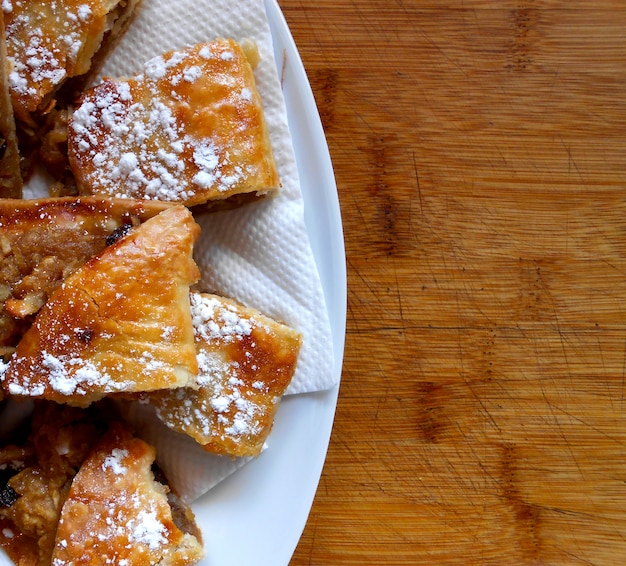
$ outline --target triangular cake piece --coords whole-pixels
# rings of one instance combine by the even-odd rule
[[[253,196],[276,192],[280,184],[260,95],[256,86],[252,67],[241,44],[229,39],[219,39],[209,43],[195,45],[183,50],[168,52],[147,62],[142,74],[126,79],[107,78],[84,94],[68,125],[68,158],[80,193],[155,199],[181,203],[190,206],[248,195]]]
[[[16,125],[9,88],[8,73],[9,68],[7,58],[6,42],[4,32],[0,37],[0,198],[22,198],[23,183]],[[4,30],[4,12],[0,9],[0,30]]]
[[[114,199],[99,197],[31,199],[0,199],[0,356],[5,357],[11,354],[38,311],[66,277],[134,226],[138,225],[166,209],[169,205],[155,201],[138,201],[130,199]]]
[[[51,564],[91,565],[96,564],[158,564],[172,566],[195,564],[204,556],[201,541],[191,533],[184,532],[176,525],[167,497],[166,488],[155,480],[151,467],[155,458],[155,450],[143,441],[132,436],[121,427],[115,426],[103,438],[81,467],[74,479],[62,509],[56,533],[56,540]]]
[[[85,406],[109,394],[147,391],[184,386],[196,380],[197,366],[189,299],[189,287],[199,279],[199,271],[192,258],[193,245],[199,234],[199,228],[188,209],[182,206],[172,206],[139,226],[86,263],[67,278],[38,313],[34,323],[21,340],[4,373],[4,388],[9,394],[44,398],[79,406]]]
[[[281,399],[294,374],[302,339],[299,332],[260,313],[230,300],[214,295],[191,292],[191,306],[198,357],[199,372],[196,389],[186,387],[175,391],[158,391],[148,396],[159,418],[172,429],[191,436],[208,451],[233,456],[255,456],[260,454],[273,425],[275,414]]]

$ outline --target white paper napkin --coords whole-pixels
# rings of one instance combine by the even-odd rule
[[[122,77],[141,72],[146,61],[164,52],[220,37],[255,40],[262,60],[255,70],[255,76],[262,98],[282,185],[279,196],[255,202],[236,210],[208,214],[198,218],[203,232],[196,247],[195,258],[202,272],[201,290],[233,298],[297,329],[303,334],[303,345],[294,379],[287,392],[291,394],[310,392],[328,388],[335,384],[331,332],[322,289],[304,222],[303,203],[277,66],[273,56],[272,40],[263,0],[142,0],[136,18],[102,68],[101,76]],[[124,408],[127,418],[134,423],[145,439],[155,445],[160,465],[173,486],[185,500],[192,501],[245,463],[245,459],[232,459],[208,454],[191,440],[168,429],[157,420],[149,406],[133,405]],[[33,195],[41,190],[41,179],[35,179],[29,189]]]

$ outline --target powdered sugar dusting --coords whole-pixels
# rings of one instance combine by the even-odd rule
[[[256,402],[248,395],[245,383],[237,378],[238,364],[224,361],[219,353],[200,351],[198,355],[199,376],[198,381],[200,387],[198,391],[184,388],[173,393],[174,402],[163,410],[163,406],[156,405],[157,414],[165,422],[179,422],[196,436],[200,434],[199,442],[208,443],[216,436],[222,440],[229,439],[234,442],[257,435],[263,431],[266,408],[263,403]]]
[[[126,473],[127,469],[123,464],[123,459],[129,456],[128,450],[116,448],[112,450],[110,455],[106,456],[103,465],[103,470],[111,469],[115,475],[122,475]]]
[[[114,565],[133,564],[160,564],[171,544],[173,530],[171,511],[167,501],[165,492],[154,480],[150,467],[153,457],[143,443],[129,436],[111,437],[111,441],[99,446],[81,468],[76,477],[69,496],[64,506],[58,527],[55,553],[58,565],[72,563],[97,563]],[[89,501],[89,513],[83,513],[85,500]],[[107,484],[107,489],[103,489],[100,483]],[[93,477],[100,478],[94,483]]]
[[[161,334],[161,338],[165,341],[167,342],[172,340],[175,334],[176,328],[173,326],[165,326],[162,330]]]
[[[167,534],[165,525],[158,519],[156,510],[141,510],[138,517],[129,522],[129,540],[132,542],[147,545],[151,550],[155,550],[167,542],[166,534]]]
[[[169,530],[159,517],[159,510],[156,503],[137,492],[119,491],[112,490],[116,500],[103,501],[97,510],[103,520],[98,526],[98,533],[93,535],[101,553],[99,557],[103,564],[115,564],[119,566],[131,563],[126,559],[119,559],[117,545],[124,553],[124,545],[127,549],[132,547],[134,555],[148,559],[141,547],[151,552],[157,551],[168,544]],[[81,537],[85,535],[79,531],[70,533],[68,538],[57,541],[57,547],[63,550],[73,546],[73,552],[79,555],[82,550],[93,552],[92,548],[86,549],[82,548],[83,542]],[[57,558],[52,562],[53,566],[61,566],[69,563],[64,560]],[[64,530],[65,517],[62,516],[59,522],[59,529]]]
[[[191,293],[191,311],[195,334],[205,340],[222,340],[227,343],[250,335],[255,321],[238,315],[236,308],[223,302],[216,298],[196,293]]]
[[[192,83],[199,79],[202,75],[202,69],[196,65],[183,69],[183,76],[184,80],[188,81],[188,82]]]
[[[84,361],[78,357],[73,357],[63,356],[57,357],[49,353],[44,351],[43,356],[42,367],[48,371],[48,381],[53,390],[63,395],[71,395],[75,393],[81,394],[85,392],[84,385],[93,386],[93,384],[103,384],[110,381],[110,377],[105,372],[101,372],[94,363]]]
[[[87,360],[78,355],[53,354],[45,350],[41,354],[41,358],[30,359],[13,356],[9,363],[0,362],[0,381],[4,380],[7,372],[12,363],[20,365],[19,381],[11,380],[6,386],[11,395],[41,397],[46,395],[46,390],[51,390],[54,397],[69,397],[93,395],[96,390],[104,395],[132,390],[135,386],[133,375],[123,380],[122,368],[115,367],[115,375],[95,361]],[[135,358],[141,363],[142,373],[147,376],[152,372],[162,370],[165,366],[164,362],[157,360],[150,352],[143,352]]]
[[[92,13],[91,7],[87,4],[83,4],[78,7],[77,11],[78,19],[82,22],[87,22]]]

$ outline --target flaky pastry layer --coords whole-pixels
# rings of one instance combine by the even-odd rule
[[[43,398],[83,407],[109,394],[145,391],[184,386],[192,382],[198,373],[189,301],[189,287],[199,279],[199,272],[192,258],[193,245],[200,232],[188,208],[174,205],[137,227],[72,273],[54,293],[38,313],[34,322],[21,340],[4,373],[3,387],[7,394]]]

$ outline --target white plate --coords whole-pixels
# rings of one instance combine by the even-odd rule
[[[207,554],[202,566],[279,566],[288,564],[304,528],[321,474],[329,442],[338,394],[338,385],[331,389],[316,393],[289,396],[281,403],[267,449],[261,456],[233,474],[192,505],[204,538]],[[295,44],[276,0],[265,0],[279,74],[282,78],[284,95],[305,206],[305,220],[313,252],[320,276],[330,320],[334,351],[334,371],[339,382],[342,367],[346,317],[346,276],[344,243],[337,191],[327,145],[319,116],[307,77]],[[0,551],[0,565],[12,564]]]
[[[269,450],[224,481],[195,503],[193,508],[204,535],[207,557],[202,564],[209,566],[278,566],[288,564],[304,528],[321,474],[329,442],[338,394],[338,386],[326,391],[288,397],[281,404],[271,436]],[[323,130],[305,70],[290,32],[276,0],[265,0],[279,74],[282,78],[289,122],[305,206],[305,220],[322,283],[330,319],[334,350],[334,370],[339,379],[342,367],[346,317],[346,277],[343,233],[335,179]]]

